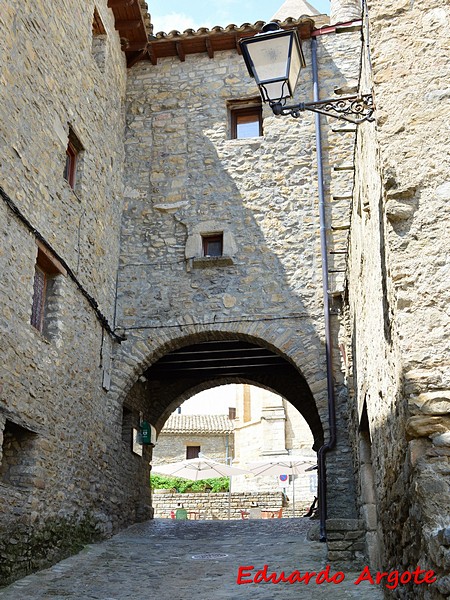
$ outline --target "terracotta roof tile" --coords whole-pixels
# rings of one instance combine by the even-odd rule
[[[189,28],[181,32],[177,30],[173,30],[166,32],[161,31],[154,33],[150,41],[157,40],[179,38],[186,38],[228,33],[259,32],[267,21],[259,20],[252,24],[247,22],[239,25],[233,23],[226,26],[216,25],[210,29],[206,27],[201,27],[197,30]],[[314,25],[311,15],[303,15],[299,18],[291,17],[286,17],[283,21],[278,20],[281,27],[285,27],[299,24],[303,22],[309,22]],[[317,15],[325,18],[321,20],[326,20],[329,18],[325,15]]]

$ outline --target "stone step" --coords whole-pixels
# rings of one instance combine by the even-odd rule
[[[334,201],[345,200],[350,200],[353,198],[353,194],[349,193],[351,194],[333,195],[332,198]]]
[[[349,230],[350,228],[350,224],[344,223],[342,224],[331,225],[331,229],[332,231]]]
[[[341,127],[332,127],[332,132],[337,133],[341,133],[356,132],[356,126],[357,125],[353,126],[349,124]]]
[[[346,163],[343,164],[334,166],[333,169],[335,171],[341,171],[354,170],[354,164],[352,163],[344,164]]]

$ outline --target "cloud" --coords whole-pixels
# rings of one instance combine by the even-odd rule
[[[153,30],[154,34],[161,31],[168,33],[173,30],[177,30],[181,32],[190,28],[196,30],[202,27],[212,28],[215,24],[202,22],[198,22],[193,18],[183,13],[170,12],[172,13],[162,15],[152,14],[151,19],[154,26]]]

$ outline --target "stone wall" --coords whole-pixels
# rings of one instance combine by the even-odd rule
[[[205,54],[187,55],[183,63],[176,57],[159,58],[157,66],[145,61],[134,66],[129,74],[127,104],[125,204],[119,277],[117,323],[128,338],[116,354],[113,387],[118,404],[128,395],[134,381],[160,357],[170,350],[201,341],[237,337],[275,349],[302,372],[314,396],[324,428],[329,427],[324,352],[321,266],[317,196],[314,118],[306,112],[299,120],[275,118],[267,107],[263,108],[264,136],[241,140],[230,139],[229,101],[254,98],[258,91],[248,77],[241,57],[232,51],[215,52],[213,61]],[[352,163],[354,127],[332,131],[331,127],[324,127],[325,186],[330,199],[326,218],[336,227],[329,231],[330,264],[333,274],[330,286],[333,292],[342,288],[349,212],[352,177],[351,169],[334,170],[334,166]],[[335,87],[342,87],[357,77],[361,43],[358,33],[319,36],[319,59],[322,97],[333,95]],[[345,410],[345,394],[341,394],[338,422],[341,441],[336,451],[329,454],[330,508],[338,516],[354,516],[353,474],[350,455],[345,448],[348,428]],[[227,262],[204,261],[199,269],[191,259],[192,239],[200,233],[223,230],[232,251]],[[176,395],[177,382],[170,382],[159,390],[154,383],[149,389],[149,399],[158,424],[188,396],[185,388]],[[297,97],[312,98],[311,70],[304,69]],[[311,65],[310,42],[304,42],[306,61]],[[340,386],[339,361],[335,374]]]
[[[357,565],[362,567],[364,565],[366,553],[365,534],[365,524],[357,519],[328,519],[326,524],[327,534],[328,560],[336,564],[340,569],[353,568]]]
[[[110,418],[107,395],[102,385],[114,342],[107,333],[98,310],[112,325],[118,252],[122,186],[125,65],[112,13],[105,0],[95,2],[107,32],[104,71],[100,69],[92,50],[93,2],[71,3],[53,0],[50,8],[37,1],[16,2],[3,1],[0,18],[1,83],[0,88],[0,268],[2,283],[0,294],[0,327],[1,345],[0,382],[0,581],[7,581],[27,571],[53,563],[86,542],[135,517],[132,506],[116,506],[126,501],[127,492],[116,492],[120,472],[111,469],[117,444],[111,444],[112,422]],[[52,327],[42,333],[30,324],[38,241],[46,248],[50,246],[65,265],[48,307]],[[71,128],[82,145],[74,190],[63,176]],[[127,476],[123,472],[122,491]]]
[[[241,510],[249,511],[255,505],[262,510],[277,511],[281,508],[283,518],[293,517],[291,504],[284,505],[281,492],[231,492],[231,500],[228,493],[172,493],[166,490],[154,490],[153,495],[153,506],[155,510],[154,518],[171,518],[171,514],[180,505],[188,511],[197,512],[200,519],[212,520],[217,519],[228,519],[229,509],[230,508],[230,519],[241,519]],[[304,515],[311,504],[303,501],[295,504],[295,517]]]
[[[446,531],[449,521],[450,494],[448,481],[450,398],[448,331],[448,234],[450,186],[449,175],[449,132],[441,125],[450,118],[448,49],[449,43],[450,7],[447,2],[437,0],[432,2],[368,2],[370,23],[369,36],[372,64],[365,64],[363,86],[373,86],[377,104],[376,122],[359,127],[356,159],[357,169],[352,220],[348,287],[350,316],[349,335],[352,339],[353,381],[355,392],[354,416],[369,444],[354,440],[360,456],[370,446],[377,514],[372,516],[372,531],[377,530],[383,568],[404,570],[417,565],[437,572],[438,581],[427,589],[418,588],[390,591],[390,597],[445,598],[450,592],[448,573],[450,561]]]
[[[174,462],[186,459],[186,446],[200,446],[200,451],[207,457],[220,462],[225,462],[225,459],[234,457],[234,437],[233,433],[174,433],[164,433],[164,428],[158,438],[156,446],[153,452],[153,465],[169,462]]]

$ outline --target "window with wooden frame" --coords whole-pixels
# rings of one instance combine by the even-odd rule
[[[60,263],[42,244],[38,243],[38,250],[35,268],[33,288],[33,297],[31,317],[31,325],[40,332],[51,338],[54,329],[50,315],[55,316],[54,306],[56,299],[56,292],[55,279],[59,275],[67,273]]]
[[[254,101],[251,105],[247,102],[234,102],[229,104],[230,109],[231,131],[231,139],[245,139],[263,136],[262,115],[262,107],[261,102]]]
[[[201,446],[186,446],[186,459],[189,459],[198,458],[199,454],[201,450]]]
[[[77,171],[78,173],[80,155],[83,148],[79,140],[73,130],[69,128],[68,144],[66,150],[66,159],[64,173],[64,177],[72,189],[74,189],[77,181]]]
[[[218,257],[223,255],[223,232],[204,235],[202,235],[202,248],[204,257]]]

